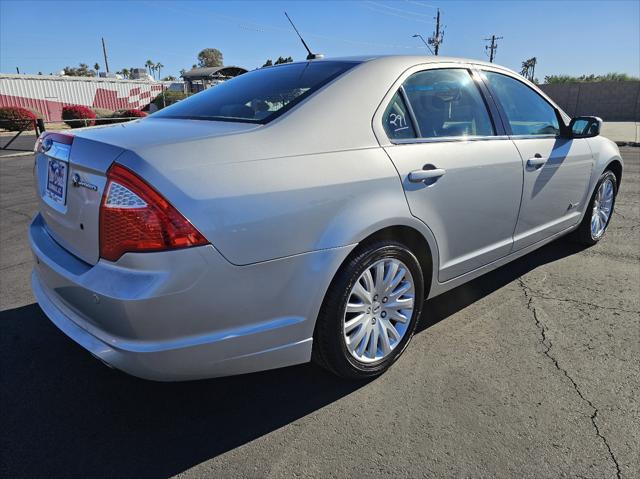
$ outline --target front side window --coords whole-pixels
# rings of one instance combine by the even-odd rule
[[[168,107],[154,114],[153,118],[172,118],[247,122],[252,123],[267,123],[343,73],[355,66],[358,62],[330,61],[296,63],[258,69],[229,80]]]
[[[485,71],[484,75],[492,89],[495,93],[505,113],[513,135],[558,135],[560,131],[558,122],[554,108],[543,98],[525,84],[509,76],[493,72]]]
[[[424,138],[479,136],[491,136],[495,134],[492,122],[481,94],[469,72],[464,69],[438,69],[419,72],[414,74],[406,80],[403,86],[412,109],[415,116],[420,136]]]

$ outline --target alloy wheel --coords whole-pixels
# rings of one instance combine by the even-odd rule
[[[407,266],[399,260],[392,257],[375,262],[362,273],[349,292],[343,322],[344,339],[348,350],[355,359],[363,363],[372,363],[386,358],[401,342],[407,331],[413,314],[415,297],[415,287],[413,278]]]
[[[603,235],[608,223],[612,210],[614,195],[614,187],[612,181],[609,179],[605,179],[600,185],[594,199],[591,221],[591,235],[594,240],[599,238]]]

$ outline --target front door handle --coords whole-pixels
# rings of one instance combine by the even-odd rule
[[[426,170],[417,170],[410,172],[408,178],[410,182],[418,183],[432,179],[438,178],[442,176],[447,172],[443,169],[432,169]]]
[[[533,158],[528,159],[527,164],[527,166],[534,168],[537,168],[543,165],[547,162],[549,158],[543,158],[540,154],[536,154]]]

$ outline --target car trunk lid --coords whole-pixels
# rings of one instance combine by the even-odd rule
[[[107,170],[126,151],[143,151],[200,139],[231,135],[257,128],[255,124],[209,121],[197,121],[149,118],[142,120],[102,127],[75,130],[72,135],[53,134],[54,143],[48,151],[36,154],[35,172],[40,211],[45,223],[46,230],[57,243],[82,260],[94,265],[100,258],[100,239],[99,225],[100,207],[104,189],[107,183]],[[69,146],[64,144],[64,137],[74,139]],[[147,161],[153,166],[153,158]]]
[[[90,264],[95,264],[99,258],[99,214],[101,198],[106,182],[106,172],[110,165],[124,150],[115,146],[76,136],[70,145],[64,146],[54,139],[52,144],[47,151],[37,153],[34,171],[40,212],[43,218],[47,232],[61,246],[82,260]]]

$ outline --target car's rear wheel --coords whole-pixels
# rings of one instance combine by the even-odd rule
[[[317,323],[314,337],[313,358],[316,363],[343,377],[363,378],[378,375],[390,367],[405,349],[415,330],[422,308],[424,281],[420,265],[415,255],[403,244],[393,241],[381,241],[361,246],[341,268],[334,279],[325,298]]]
[[[576,232],[576,237],[579,242],[589,246],[596,244],[604,235],[611,219],[614,210],[615,200],[617,193],[617,179],[613,172],[606,170],[600,178],[593,193],[585,215],[579,227]]]

